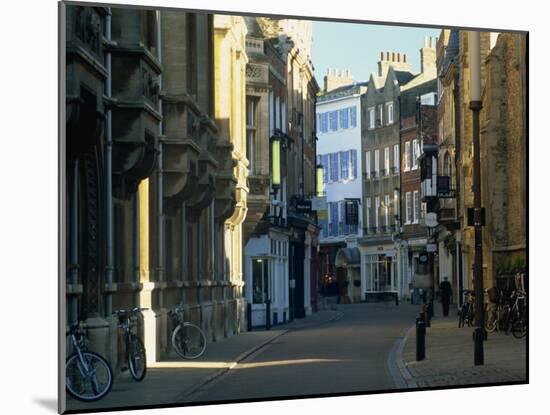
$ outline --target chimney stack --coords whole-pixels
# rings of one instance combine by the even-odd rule
[[[420,49],[421,65],[421,72],[424,73],[431,74],[435,77],[437,72],[436,65],[436,54],[435,45],[431,36],[429,37],[425,37],[424,43],[424,47]]]
[[[378,77],[384,77],[391,66],[397,71],[411,71],[409,65],[406,60],[406,54],[400,52],[396,52],[382,51],[380,54],[380,60],[378,63]]]
[[[345,69],[329,68],[327,74],[324,78],[324,91],[329,92],[340,87],[353,84],[353,79],[351,71],[349,69]]]

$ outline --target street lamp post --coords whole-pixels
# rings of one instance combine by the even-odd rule
[[[470,85],[470,108],[472,112],[473,138],[473,182],[474,204],[474,228],[475,232],[474,279],[475,307],[475,322],[476,328],[474,332],[474,365],[484,365],[484,356],[483,343],[485,335],[484,330],[484,311],[483,302],[484,298],[483,283],[482,225],[481,188],[480,139],[480,127],[479,114],[482,107],[481,94],[480,41],[480,33],[475,31],[469,31]]]

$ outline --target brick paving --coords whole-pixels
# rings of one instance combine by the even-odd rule
[[[426,360],[416,362],[416,330],[412,328],[403,342],[401,352],[397,357],[400,370],[408,388],[423,387],[443,387],[447,386],[504,383],[512,382],[517,383],[527,382],[527,362],[526,357],[527,345],[526,338],[516,339],[511,334],[507,335],[498,332],[488,333],[488,339],[484,343],[484,351],[485,365],[475,367],[473,358],[474,344],[472,335],[474,328],[468,327],[458,328],[456,309],[450,311],[449,317],[436,316],[431,322],[431,327],[426,328]]]

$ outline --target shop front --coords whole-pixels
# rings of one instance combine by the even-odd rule
[[[397,294],[399,285],[398,279],[397,266],[395,251],[388,251],[378,254],[368,254],[364,256],[365,272],[365,300],[368,301],[374,298],[378,298],[383,293],[393,293]]]
[[[272,231],[267,234],[251,237],[246,246],[245,252],[246,260],[246,291],[247,299],[252,308],[252,327],[265,326],[268,309],[271,326],[288,321],[289,317],[289,301],[287,288],[289,284],[288,271],[288,260],[289,248],[288,235]]]

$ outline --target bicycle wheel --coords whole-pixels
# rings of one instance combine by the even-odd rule
[[[469,304],[467,308],[466,321],[467,325],[471,328],[474,324],[475,318],[474,308],[472,304]]]
[[[459,315],[458,327],[460,328],[464,327],[464,325],[466,313],[465,305],[464,305],[460,308],[458,316]]]
[[[141,381],[145,377],[146,371],[146,359],[145,348],[140,338],[133,334],[129,336],[127,347],[127,358],[129,371],[133,379],[137,381]]]
[[[510,321],[511,317],[510,316],[511,312],[509,308],[510,307],[504,307],[502,311],[502,312],[499,323],[499,330],[503,332],[507,335],[509,330]]]
[[[497,316],[497,312],[496,307],[491,307],[487,309],[487,312],[485,322],[485,328],[487,332],[492,332],[496,330],[498,321]]]
[[[108,362],[101,356],[93,352],[86,351],[82,352],[83,362],[79,357],[78,353],[74,353],[66,359],[66,391],[73,397],[82,401],[94,401],[103,397],[108,393],[112,386],[113,380],[112,371]]]
[[[186,359],[194,359],[199,357],[204,353],[206,346],[206,338],[198,326],[186,322],[177,326],[172,335],[172,344],[176,352],[182,357]]]

